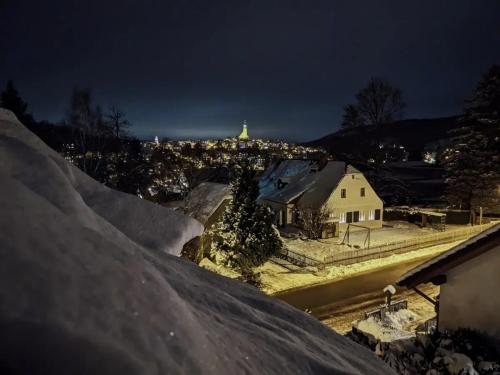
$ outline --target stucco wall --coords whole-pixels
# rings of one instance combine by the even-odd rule
[[[463,327],[476,329],[500,338],[500,247],[495,248],[451,270],[447,275],[447,282],[441,286],[440,297],[439,330],[454,329]]]
[[[348,212],[358,211],[363,214],[365,219],[353,224],[356,224],[372,228],[378,228],[382,227],[383,213],[383,203],[364,176],[363,174],[347,174],[340,181],[338,186],[326,203],[327,208],[337,219],[341,213]],[[376,209],[380,209],[380,220],[369,220],[369,211]],[[341,189],[346,189],[346,197],[342,199],[341,194]],[[347,223],[340,223],[340,229],[343,230],[347,227]],[[365,188],[365,196],[361,197],[361,188]]]

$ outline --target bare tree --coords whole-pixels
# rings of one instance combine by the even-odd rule
[[[371,78],[367,86],[356,95],[358,109],[366,124],[373,125],[378,125],[393,122],[401,118],[405,105],[402,99],[402,94],[400,89],[394,87],[386,80],[379,78]]]
[[[317,209],[313,209],[300,207],[298,212],[302,227],[305,232],[306,236],[310,239],[317,239],[321,238],[326,222],[329,216],[329,212],[325,208]]]
[[[402,98],[402,94],[401,90],[393,86],[386,80],[379,78],[371,78],[367,86],[359,91],[356,97],[357,103],[348,105],[344,107],[344,117],[342,125],[346,127],[364,125],[377,125],[394,122],[402,117],[403,111],[405,104]]]
[[[89,90],[75,88],[72,93],[69,111],[67,115],[66,123],[74,129],[74,140],[76,152],[78,153],[78,163],[80,168],[86,173],[99,180],[98,172],[101,166],[106,139],[110,134],[109,128],[103,119],[101,108],[99,106],[93,107],[91,98],[91,94]]]
[[[106,121],[108,125],[112,130],[114,137],[119,138],[123,137],[127,135],[126,129],[131,126],[130,122],[126,118],[124,112],[114,106],[109,109],[109,113],[106,116]]]
[[[341,126],[344,128],[354,128],[359,126],[364,125],[362,116],[361,115],[359,110],[356,105],[349,104],[344,107],[344,111],[343,120]]]

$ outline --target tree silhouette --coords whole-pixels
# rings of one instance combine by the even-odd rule
[[[14,85],[12,80],[9,80],[4,91],[0,94],[0,105],[4,108],[11,110],[22,123],[26,126],[30,126],[34,122],[33,118],[31,114],[27,112],[27,104],[20,96]]]
[[[356,104],[351,104],[344,107],[344,119],[342,125],[346,127],[365,125],[378,125],[393,122],[401,118],[405,104],[403,101],[401,90],[392,86],[388,81],[380,78],[371,78],[367,86],[359,91],[356,96]]]
[[[109,112],[106,116],[106,121],[108,125],[112,130],[115,137],[118,138],[122,138],[128,135],[126,129],[131,126],[131,123],[127,120],[124,112],[114,106],[112,106],[109,111]]]

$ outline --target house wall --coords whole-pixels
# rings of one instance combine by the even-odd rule
[[[342,213],[358,211],[360,215],[360,221],[352,223],[371,228],[381,228],[383,217],[383,203],[362,173],[356,173],[354,174],[347,174],[343,177],[325,205],[328,211],[332,214],[334,219],[340,219],[339,227],[340,231],[346,230],[348,223],[342,223]],[[380,220],[370,219],[370,211],[378,210],[380,210]],[[341,194],[342,189],[346,189],[346,197],[342,199]],[[365,188],[365,196],[361,197],[361,188]]]
[[[461,327],[479,330],[500,338],[500,246],[499,246],[449,271],[447,275],[447,282],[440,286],[439,330],[456,329]]]
[[[275,218],[277,226],[283,226],[287,224],[285,223],[291,223],[291,212],[288,212],[287,205],[280,203],[272,201],[267,200],[263,200],[262,203],[263,204],[270,207],[273,211],[276,216]],[[281,219],[280,220],[280,215],[281,215]],[[280,213],[281,210],[281,214]]]

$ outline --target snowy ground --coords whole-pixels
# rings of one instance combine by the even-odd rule
[[[12,113],[0,109],[0,282],[0,373],[18,374],[288,374],[340,373],[345,374],[390,374],[391,370],[365,348],[337,334],[313,318],[276,299],[270,298],[252,286],[214,274],[176,256],[184,243],[202,232],[201,224],[188,217],[129,195],[107,189],[69,164],[20,124]]]
[[[308,267],[302,268],[292,271],[270,261],[259,267],[256,271],[261,273],[261,278],[263,285],[263,289],[266,293],[271,294],[294,288],[308,286],[349,277],[356,274],[376,269],[381,267],[427,256],[437,255],[445,251],[458,244],[463,241],[459,241],[451,243],[444,244],[421,249],[407,253],[394,255],[379,259],[375,259],[346,266],[341,265],[327,267],[323,270],[318,270],[313,267]]]
[[[334,307],[327,315],[320,316],[319,319],[325,324],[336,331],[343,334],[351,331],[353,322],[364,318],[365,313],[375,310],[384,302],[384,298],[381,294],[375,295],[371,298],[367,298],[360,303],[356,303]],[[408,300],[408,308],[416,314],[417,318],[407,326],[407,330],[413,332],[418,325],[436,316],[434,306],[423,298],[411,290],[405,290],[394,296],[393,300]],[[426,284],[420,288],[424,293],[434,299],[439,294],[439,287],[430,284]]]
[[[398,254],[379,259],[375,259],[350,265],[328,266],[323,270],[319,270],[314,267],[306,267],[302,268],[289,264],[285,266],[279,265],[287,262],[280,259],[272,260],[254,270],[261,274],[262,290],[268,294],[272,294],[285,291],[291,289],[310,286],[351,277],[355,275],[382,267],[407,261],[439,254],[462,242],[461,240],[453,243],[444,244],[421,249],[403,254]],[[236,278],[241,275],[234,271],[213,263],[205,257],[200,264],[200,266],[227,277],[232,278]]]
[[[394,242],[407,240],[417,238],[423,235],[427,235],[435,233],[442,233],[430,228],[422,228],[417,225],[406,222],[393,221],[389,222],[384,222],[384,227],[372,230],[370,236],[370,246],[376,246]],[[332,255],[339,252],[352,250],[352,247],[341,244],[345,233],[341,233],[339,237],[316,240],[307,240],[287,238],[283,238],[285,245],[292,251],[303,254],[318,260],[323,260],[325,256]],[[354,231],[350,233],[350,244],[363,248],[367,235],[366,231]],[[463,227],[464,226],[449,225],[446,230],[451,230]]]
[[[374,317],[370,317],[356,321],[353,326],[357,330],[368,336],[375,341],[388,342],[415,337],[415,333],[410,330],[409,327],[416,319],[420,318],[412,310],[405,309],[395,312],[388,312],[383,319],[378,319]]]

